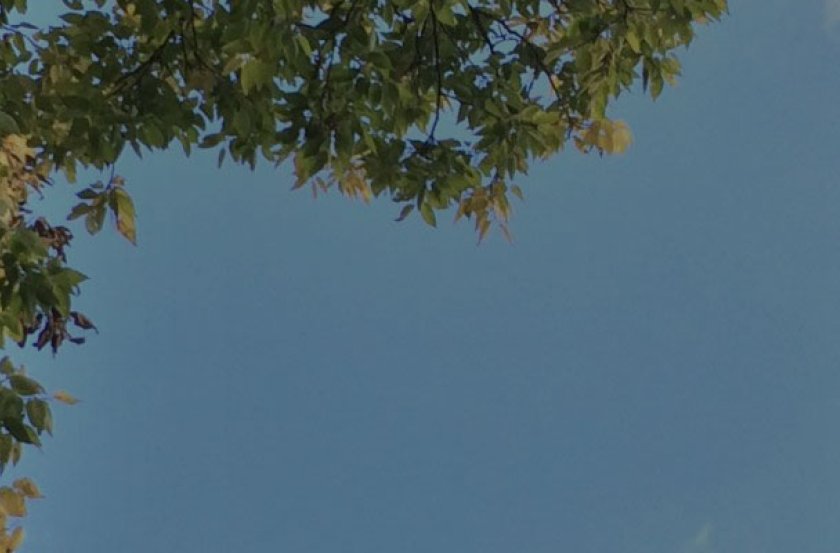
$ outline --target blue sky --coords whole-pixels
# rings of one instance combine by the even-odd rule
[[[624,156],[603,159],[570,151],[535,167],[521,182],[527,199],[515,206],[513,245],[495,235],[478,248],[469,224],[393,223],[397,208],[385,199],[368,206],[331,195],[313,201],[309,192],[291,192],[288,170],[216,168],[211,155],[185,161],[178,151],[120,162],[138,207],[139,245],[135,250],[112,232],[91,239],[78,227],[71,260],[91,277],[77,303],[102,329],[87,345],[51,356],[28,351],[23,355],[31,372],[52,388],[68,389],[85,401],[56,411],[56,437],[26,456],[17,471],[34,477],[47,496],[27,517],[27,551],[138,553],[148,551],[360,553],[394,552],[527,553],[833,553],[840,550],[840,444],[835,430],[840,411],[840,102],[840,2],[733,1],[729,18],[703,30],[683,59],[684,77],[655,103],[637,93],[622,99],[611,113],[630,122],[636,142]],[[67,209],[57,189],[42,207],[58,215]]]

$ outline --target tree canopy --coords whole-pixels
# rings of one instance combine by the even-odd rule
[[[67,266],[66,248],[73,238],[70,229],[31,212],[30,194],[44,195],[57,178],[73,182],[80,167],[100,169],[106,178],[79,191],[70,219],[82,218],[88,232],[98,233],[110,213],[121,235],[136,242],[134,207],[124,180],[113,169],[128,146],[139,156],[178,143],[187,155],[195,148],[216,148],[220,165],[225,158],[254,167],[260,158],[277,165],[291,158],[295,176],[293,187],[335,188],[345,195],[367,199],[385,195],[399,204],[399,221],[415,210],[431,226],[443,209],[472,220],[481,238],[495,221],[507,233],[510,195],[522,196],[515,180],[536,159],[546,159],[570,144],[585,152],[618,153],[628,147],[631,133],[624,123],[607,116],[609,102],[638,83],[655,98],[681,71],[674,51],[692,42],[696,25],[722,16],[727,0],[258,0],[63,0],[63,15],[51,25],[34,25],[27,18],[27,0],[0,0],[0,307],[0,340],[57,351],[66,341],[80,343],[94,324],[71,306],[85,275]],[[5,357],[0,366],[0,466],[18,461],[22,444],[39,445],[41,434],[52,430],[51,399],[71,403],[75,400],[63,391],[52,396]],[[23,499],[40,495],[30,480],[0,489],[0,521],[24,514]],[[0,534],[0,546],[15,547],[23,537],[17,530]]]

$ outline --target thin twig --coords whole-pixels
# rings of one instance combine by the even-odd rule
[[[137,83],[151,68],[161,57],[165,48],[168,46],[170,41],[175,35],[175,31],[170,31],[162,42],[152,53],[147,60],[143,62],[136,68],[121,76],[115,81],[113,89],[106,94],[107,97],[111,97],[121,92],[127,87]],[[128,83],[133,79],[134,83]]]
[[[434,142],[436,129],[439,122],[442,104],[442,97],[443,83],[439,44],[438,27],[438,21],[436,13],[433,8],[430,13],[432,18],[432,32],[434,44],[434,49],[436,76],[436,87],[437,85],[436,95],[435,116],[430,130],[427,137],[427,142]]]

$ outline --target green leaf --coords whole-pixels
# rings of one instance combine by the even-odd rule
[[[76,270],[64,267],[59,270],[52,276],[52,280],[57,286],[63,290],[70,291],[74,289],[80,284],[88,279],[86,275]]]
[[[423,220],[429,225],[436,228],[436,217],[434,211],[428,202],[424,202],[420,208],[420,213]]]
[[[14,374],[15,370],[14,366],[9,358],[7,356],[0,359],[0,374],[9,375]]]
[[[243,109],[237,111],[233,119],[233,124],[234,128],[239,135],[244,136],[250,135],[253,129],[252,122],[247,110]]]
[[[274,76],[273,67],[269,64],[257,59],[251,59],[243,65],[241,69],[240,82],[243,91],[246,95],[255,90],[259,90],[264,86],[271,81]]]
[[[26,410],[27,416],[30,422],[36,429],[39,433],[45,431],[52,435],[52,415],[49,405],[46,401],[39,399],[31,399],[26,405]]]
[[[406,204],[401,210],[398,217],[394,221],[400,222],[406,219],[411,212],[415,209],[413,204]]]
[[[166,139],[163,133],[159,127],[151,123],[140,127],[140,133],[142,141],[148,146],[161,148],[166,145]]]
[[[94,205],[92,210],[88,212],[85,221],[86,228],[89,233],[93,235],[99,232],[103,225],[106,213],[106,207],[104,203],[99,203],[101,204]]]
[[[12,450],[13,446],[13,441],[12,437],[8,434],[0,433],[0,466],[8,464],[11,459]]]
[[[664,80],[659,69],[653,74],[651,75],[650,86],[650,90],[651,96],[655,99],[660,96],[664,86]]]
[[[8,418],[17,419],[21,419],[24,405],[23,400],[15,393],[13,391],[6,388],[0,388],[0,418],[4,419]]]
[[[14,418],[5,418],[3,421],[3,425],[16,440],[23,443],[39,446],[42,445],[36,431],[30,426],[23,423],[22,419]]]
[[[81,199],[92,200],[97,199],[101,196],[101,192],[96,191],[91,188],[86,188],[77,193],[76,196]]]
[[[74,220],[80,217],[89,213],[94,207],[89,204],[83,203],[79,203],[73,207],[70,213],[67,218],[69,220]]]
[[[298,188],[304,184],[321,169],[322,165],[320,158],[317,156],[307,156],[300,152],[294,159],[295,173],[296,180],[293,188]]]
[[[0,111],[0,137],[9,134],[20,134],[20,129],[15,119],[6,112]]]
[[[452,7],[445,7],[435,12],[436,17],[439,22],[446,26],[454,26],[457,24],[457,20],[451,8]]]
[[[43,393],[43,387],[36,381],[22,374],[14,374],[9,376],[9,379],[12,389],[18,393],[25,396]]]
[[[241,67],[246,60],[241,56],[234,56],[229,59],[225,64],[222,70],[222,75],[227,75],[235,71]]]

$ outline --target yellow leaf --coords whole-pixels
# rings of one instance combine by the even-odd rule
[[[19,461],[22,454],[22,447],[20,442],[15,441],[12,446],[11,453],[11,457],[13,465],[17,465]]]
[[[13,487],[20,493],[29,498],[39,498],[43,497],[35,483],[30,478],[21,478],[13,482]]]
[[[4,487],[0,489],[0,510],[8,516],[21,517],[26,515],[26,508],[23,496],[18,494],[12,488]]]
[[[13,530],[8,546],[7,544],[7,551],[14,551],[19,548],[23,541],[24,537],[24,531],[22,527],[18,527]]]
[[[17,134],[9,134],[3,140],[3,148],[22,161],[28,158],[34,158],[35,153],[33,149],[28,147],[27,140],[24,136]]]
[[[582,132],[579,143],[576,139],[576,145],[582,151],[587,152],[587,146],[596,146],[600,151],[612,154],[622,153],[627,150],[632,141],[632,135],[628,126],[624,121],[617,121],[604,120],[592,122],[589,128]]]
[[[601,125],[598,121],[594,121],[589,128],[585,130],[581,136],[581,140],[586,144],[593,146],[597,146],[599,138],[601,129]]]
[[[627,150],[627,149],[632,142],[632,134],[627,124],[623,121],[615,121],[612,126],[611,131],[611,136],[612,148],[609,153],[622,153]]]
[[[66,391],[58,391],[53,394],[54,399],[59,401],[68,405],[74,405],[80,401]]]
[[[490,227],[490,221],[486,217],[477,220],[476,225],[479,231],[479,243],[483,240],[487,233]]]
[[[116,206],[115,212],[118,231],[133,244],[136,245],[136,234],[135,211],[132,199],[122,188],[115,188],[112,192]]]
[[[612,127],[607,125],[606,125],[601,128],[602,132],[598,136],[596,140],[596,145],[602,150],[608,153],[612,153],[615,151],[613,141]]]
[[[630,47],[633,52],[637,53],[641,53],[641,44],[639,36],[635,32],[634,30],[628,30],[628,31],[625,37],[627,43]]]
[[[462,200],[459,204],[456,212],[454,221],[456,222],[462,218],[466,213],[467,204],[468,200]]]

